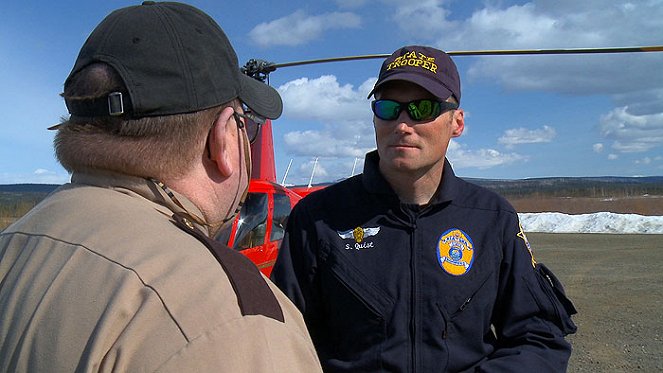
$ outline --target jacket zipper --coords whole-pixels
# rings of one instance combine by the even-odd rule
[[[410,232],[411,252],[411,308],[411,318],[410,322],[411,330],[411,337],[412,371],[413,373],[417,371],[417,314],[418,310],[417,305],[417,296],[418,292],[416,271],[417,273],[417,262],[416,237],[415,233],[416,229],[416,218],[411,218]]]

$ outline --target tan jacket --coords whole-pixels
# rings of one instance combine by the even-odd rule
[[[225,270],[212,253],[198,238],[173,224],[172,214],[185,212],[151,181],[112,174],[74,174],[71,183],[60,188],[17,222],[0,233],[0,372],[140,372],[320,372],[319,362],[299,311],[290,302],[270,281],[250,271],[246,272],[250,281],[238,281],[228,274],[239,269]],[[189,211],[202,215],[184,196],[176,195],[177,200]],[[263,313],[270,296],[277,310]],[[265,297],[265,291],[274,295]]]

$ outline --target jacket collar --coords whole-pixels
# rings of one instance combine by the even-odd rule
[[[398,197],[390,185],[380,172],[379,167],[379,155],[376,149],[366,154],[363,171],[363,175],[362,180],[364,187],[369,193],[387,195],[398,200]],[[458,189],[462,187],[460,179],[455,174],[449,161],[445,157],[445,162],[441,179],[440,184],[432,199],[430,204],[440,204],[452,201],[458,195]]]
[[[102,170],[94,170],[96,171],[76,172],[72,173],[71,182],[72,185],[89,185],[109,189],[135,197],[145,199],[153,204],[154,208],[170,218],[175,213],[191,216],[194,224],[203,231],[209,234],[208,227],[196,221],[200,218],[196,218],[204,216],[201,210],[185,196],[171,189],[169,191],[174,197],[169,196],[167,192],[161,187],[154,180],[138,177]]]

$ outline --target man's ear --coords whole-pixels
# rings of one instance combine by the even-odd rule
[[[457,109],[453,111],[452,124],[453,127],[452,132],[452,137],[457,137],[461,135],[463,133],[464,129],[464,113],[463,109]]]
[[[231,133],[228,129],[230,125],[229,121],[235,110],[231,107],[225,107],[217,117],[209,132],[208,139],[209,158],[221,175],[227,177],[231,175],[234,171],[232,159],[230,152],[232,138]]]

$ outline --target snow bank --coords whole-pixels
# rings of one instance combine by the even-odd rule
[[[634,214],[619,214],[607,212],[574,215],[552,212],[544,213],[520,213],[519,215],[522,226],[526,232],[569,233],[616,233],[663,234],[663,216],[646,216]]]

